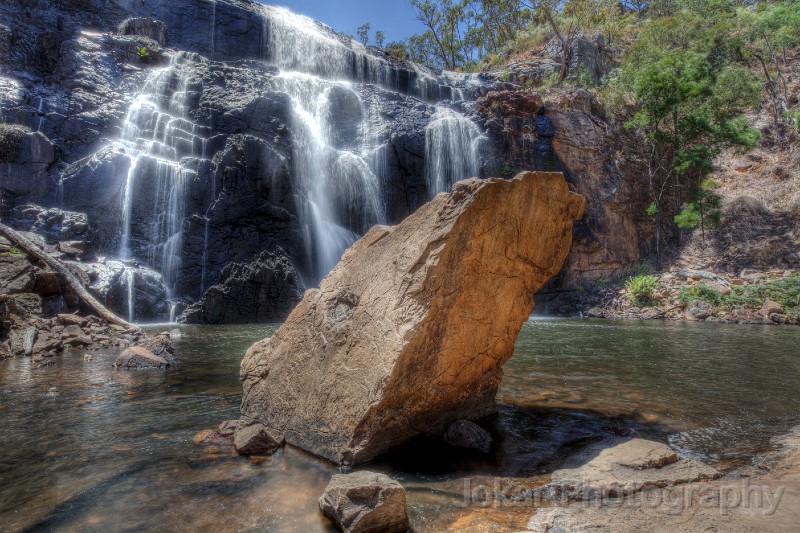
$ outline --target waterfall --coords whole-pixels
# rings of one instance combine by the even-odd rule
[[[454,183],[460,180],[476,176],[478,172],[478,162],[481,144],[485,139],[477,125],[465,117],[447,108],[439,108],[425,130],[425,176],[431,196],[443,192],[449,191]]]
[[[327,81],[305,73],[281,73],[276,79],[277,87],[291,96],[293,105],[294,179],[298,192],[298,209],[302,215],[310,258],[314,267],[311,276],[316,283],[337,263],[343,251],[373,224],[385,222],[385,208],[381,184],[370,162],[373,148],[363,103],[350,83]],[[337,137],[344,125],[336,123],[344,104],[349,119],[354,121],[350,130],[351,137],[345,141]]]
[[[130,160],[121,207],[122,218],[121,237],[118,252],[119,259],[140,259],[161,273],[170,300],[177,296],[175,290],[182,265],[183,229],[186,217],[186,200],[188,184],[195,175],[199,164],[205,157],[207,139],[210,134],[209,128],[193,122],[187,111],[187,100],[190,96],[186,87],[192,68],[185,55],[177,55],[168,67],[152,71],[130,106],[122,126],[122,133],[114,143],[127,154]],[[128,290],[129,315],[135,316],[134,291]]]

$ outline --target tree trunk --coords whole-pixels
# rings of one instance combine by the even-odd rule
[[[0,222],[0,234],[14,243],[20,250],[42,262],[60,275],[62,279],[75,293],[83,303],[108,323],[126,327],[133,327],[129,323],[119,317],[105,307],[87,291],[75,275],[71,272],[59,261],[49,256],[28,239],[16,231]]]

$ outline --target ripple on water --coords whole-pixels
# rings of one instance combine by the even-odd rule
[[[115,353],[96,353],[92,361],[84,361],[82,352],[67,353],[48,368],[35,369],[24,358],[0,362],[0,413],[5,424],[0,434],[0,529],[80,531],[185,530],[333,531],[315,503],[336,467],[288,447],[259,463],[225,453],[207,454],[191,443],[196,432],[238,415],[241,387],[237,377],[243,352],[253,341],[271,335],[276,326],[184,327],[184,337],[178,342],[180,367],[164,372],[125,372],[112,369]],[[480,457],[430,440],[413,442],[369,467],[399,479],[408,488],[410,512],[415,531],[522,529],[531,513],[529,508],[462,508],[465,486],[502,480],[536,486],[571,453],[604,437],[635,434],[669,441],[683,456],[735,465],[763,449],[771,436],[799,423],[800,360],[789,348],[800,344],[800,328],[768,328],[656,322],[626,322],[550,319],[529,321],[522,329],[514,358],[506,366],[499,413],[483,422],[497,441],[490,456]]]

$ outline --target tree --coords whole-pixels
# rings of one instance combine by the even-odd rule
[[[371,27],[369,23],[365,23],[357,28],[357,35],[362,44],[366,46],[369,41],[369,34]]]
[[[379,30],[375,32],[375,38],[376,46],[380,48],[383,48],[384,43],[385,39],[385,33],[381,30]]]
[[[649,22],[632,48],[623,70],[623,80],[633,85],[636,111],[626,126],[636,130],[649,148],[647,187],[652,203],[648,213],[655,216],[657,261],[660,261],[660,248],[662,213],[672,213],[676,227],[690,227],[695,218],[705,233],[705,216],[713,199],[711,192],[702,185],[712,170],[712,161],[722,149],[729,146],[753,147],[760,136],[742,116],[742,110],[759,102],[761,86],[748,69],[732,62],[717,38],[719,28],[690,13]],[[690,201],[685,210],[681,206],[686,200]]]

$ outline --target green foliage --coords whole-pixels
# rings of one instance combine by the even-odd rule
[[[407,48],[405,44],[401,42],[394,41],[387,44],[386,48],[386,52],[393,57],[400,60],[408,60],[410,56]]]
[[[786,116],[789,121],[791,126],[800,134],[800,109],[795,110],[790,110],[786,111]]]
[[[603,278],[598,278],[595,282],[596,286],[601,289],[605,290],[608,286],[608,281]]]
[[[795,314],[800,312],[800,274],[796,273],[788,277],[772,279],[760,284],[732,286],[732,293],[723,297],[723,304],[728,307],[739,307],[760,308],[767,299],[780,303],[788,313]]]
[[[699,300],[705,301],[713,306],[719,306],[722,302],[722,296],[718,291],[703,283],[699,284],[680,288],[678,294],[678,300],[686,305],[692,301]]]
[[[137,48],[137,52],[140,58],[143,62],[148,60],[150,56],[150,53],[147,47],[143,46],[141,46]]]
[[[366,46],[369,41],[369,34],[371,27],[370,23],[364,23],[357,28],[357,35],[359,40],[362,44]]]
[[[646,274],[639,275],[630,277],[626,282],[625,286],[628,292],[628,298],[634,303],[641,305],[648,303],[651,299],[652,293],[658,286],[658,281],[654,276]]]
[[[659,212],[658,204],[656,202],[652,202],[647,208],[646,211],[647,215],[653,218],[657,216]]]
[[[375,32],[375,42],[377,47],[382,48],[384,44],[385,40],[385,33],[381,30],[379,30]]]
[[[19,255],[26,256],[25,252],[23,251],[17,247],[12,247],[6,252],[13,255]]]
[[[706,227],[716,228],[719,227],[721,220],[721,212],[722,198],[712,189],[718,185],[718,182],[708,179],[703,182],[698,189],[693,192],[694,200],[685,207],[679,214],[674,217],[674,221],[679,228],[686,229],[700,227],[704,238]]]

